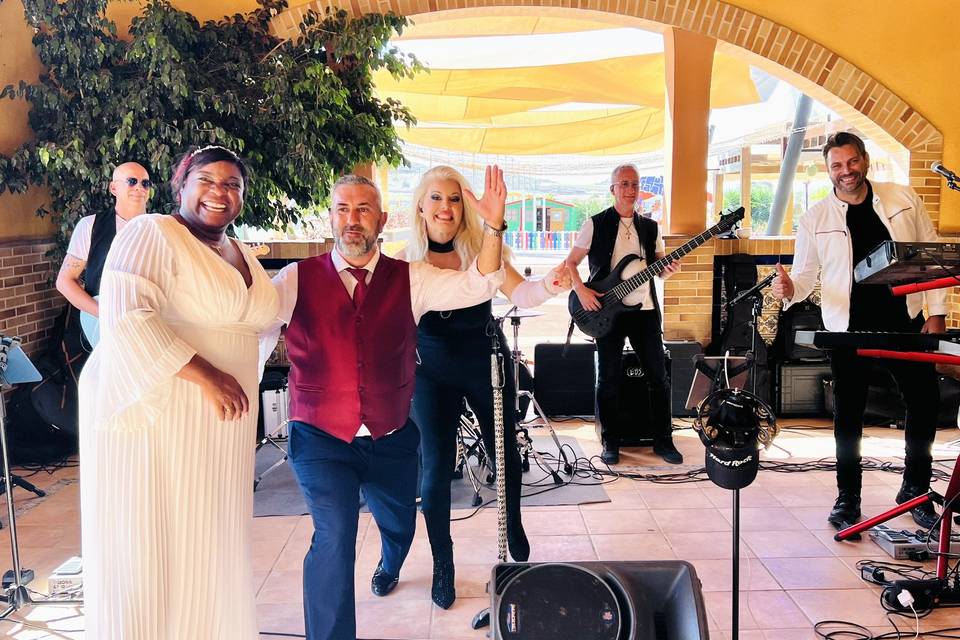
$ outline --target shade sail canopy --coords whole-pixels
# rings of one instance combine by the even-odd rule
[[[444,17],[431,19],[431,13],[415,17],[413,25],[406,28],[401,36],[394,40],[401,40],[509,35],[534,35],[579,32],[598,29],[608,29],[615,25],[608,22],[590,20],[578,17],[566,18],[551,16],[519,15],[512,12],[501,15],[467,16],[454,18]]]
[[[619,104],[663,108],[665,89],[664,83],[665,63],[663,54],[646,54],[566,64],[529,67],[474,69],[435,69],[411,78],[393,79],[386,70],[376,74],[375,83],[381,96],[391,97],[398,93],[523,101],[539,101],[556,104],[567,102],[591,102],[605,104]],[[718,52],[714,58],[711,94],[711,108],[721,108],[752,103],[760,99],[750,74],[749,65]],[[413,113],[420,121],[444,121],[443,115],[427,111],[417,112],[414,108]]]
[[[399,136],[408,142],[435,148],[485,154],[590,154],[617,155],[655,151],[663,145],[663,110],[645,109],[640,108],[592,119],[522,126],[417,126],[409,129],[398,128]],[[552,113],[567,114],[571,112],[546,112],[545,117]],[[523,120],[536,114],[523,114]],[[552,118],[544,118],[548,123]]]
[[[418,126],[397,128],[401,138],[410,143],[453,151],[488,154],[523,155],[570,154],[619,155],[652,152],[663,146],[665,87],[665,62],[663,52],[564,64],[507,68],[433,69],[430,73],[396,80],[383,71],[375,79],[379,96],[397,99],[409,108],[418,121]],[[719,52],[714,58],[711,88],[711,107],[720,108],[758,102],[760,98],[747,64]],[[578,110],[559,110],[572,103],[581,105]]]

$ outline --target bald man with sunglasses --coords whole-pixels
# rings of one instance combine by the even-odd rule
[[[130,220],[145,212],[153,184],[146,169],[138,163],[129,162],[120,165],[114,170],[108,191],[116,198],[113,210],[83,217],[76,225],[68,247],[66,256],[57,277],[56,288],[73,306],[99,318],[99,307],[95,297],[99,292],[100,277],[107,254],[113,239]]]

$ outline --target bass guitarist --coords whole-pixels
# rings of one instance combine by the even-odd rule
[[[673,443],[669,385],[666,377],[661,315],[655,288],[645,285],[624,299],[624,303],[632,305],[641,304],[637,309],[619,315],[609,333],[596,339],[598,366],[596,400],[603,450],[600,458],[607,464],[618,464],[621,434],[616,419],[624,342],[627,337],[639,359],[651,388],[651,415],[654,452],[669,463],[680,464],[684,459]],[[579,263],[587,256],[591,281],[605,278],[623,257],[629,254],[640,255],[648,264],[665,256],[665,245],[656,222],[638,215],[634,209],[639,193],[639,173],[634,165],[624,164],[612,171],[610,190],[614,198],[614,205],[586,220],[566,260],[576,294],[582,306],[589,311],[600,310],[602,293],[585,286],[577,270]],[[665,279],[680,270],[680,262],[671,262],[660,275]]]

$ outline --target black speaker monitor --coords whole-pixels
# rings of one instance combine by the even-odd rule
[[[707,640],[708,628],[700,582],[692,565],[682,561],[600,561],[563,563],[505,563],[495,566],[492,571],[491,619],[493,639],[506,640]]]
[[[543,411],[549,416],[560,415],[594,415],[595,377],[595,347],[594,343],[582,344],[570,344],[564,354],[564,344],[541,343],[535,346],[534,394]]]

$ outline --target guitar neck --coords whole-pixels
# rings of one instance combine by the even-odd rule
[[[669,264],[680,259],[709,240],[720,232],[719,225],[715,225],[691,239],[675,250],[652,263],[640,272],[618,284],[611,291],[618,299],[622,299],[657,275],[661,274]]]

